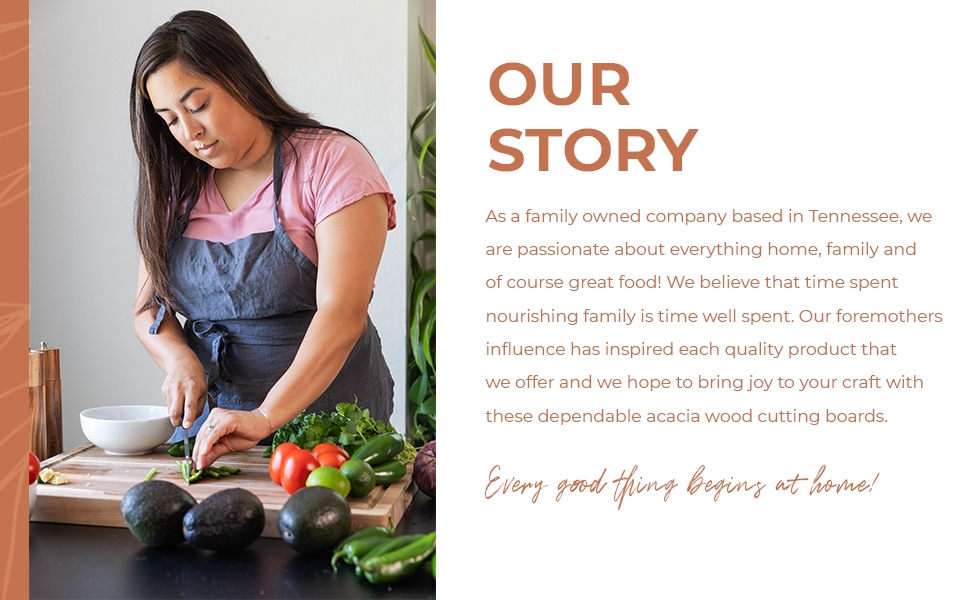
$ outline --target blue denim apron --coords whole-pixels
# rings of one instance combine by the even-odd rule
[[[274,159],[274,231],[256,233],[228,244],[182,237],[197,198],[193,199],[178,220],[177,234],[170,251],[170,279],[177,310],[185,316],[184,332],[186,340],[205,368],[208,388],[207,411],[191,428],[190,435],[197,432],[211,408],[253,410],[261,404],[267,394],[292,363],[316,310],[316,287],[317,267],[293,242],[280,224],[278,210],[283,171],[281,143],[277,137]],[[308,407],[308,411],[332,413],[337,403],[357,401],[362,408],[369,408],[373,418],[388,422],[393,407],[393,381],[382,353],[378,332],[368,316],[367,327],[328,389]],[[164,306],[159,312],[150,332],[155,334],[164,314]]]

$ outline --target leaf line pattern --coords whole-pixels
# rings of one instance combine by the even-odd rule
[[[25,434],[29,421],[23,421],[1,439],[0,444],[6,451],[7,460],[2,461],[4,470],[8,471],[0,484],[0,496],[10,520],[4,521],[2,529],[9,538],[8,544],[0,549],[0,560],[3,564],[3,584],[0,590],[2,599],[28,596],[27,524],[22,518],[27,511],[22,508],[27,482],[24,476],[27,458]],[[0,80],[3,90],[0,95],[6,99],[18,101],[29,91],[28,72],[29,37],[26,0],[3,3],[0,12],[8,21],[0,23],[0,34],[3,38],[5,54],[0,59]],[[5,171],[0,198],[0,207],[8,207],[17,203],[26,203],[29,194],[27,146],[10,147],[11,141],[26,134],[29,126],[27,111],[18,109],[4,125],[7,130],[0,133],[7,151],[1,167]],[[0,350],[6,362],[15,365],[27,344],[26,334],[29,312],[24,282],[5,267],[0,273],[5,299],[24,300],[17,304],[0,304]],[[1,403],[17,415],[25,414],[19,409],[26,406],[26,380],[0,394]],[[6,224],[16,229],[27,228],[26,220],[11,222],[8,214]],[[16,379],[23,377],[24,372],[16,373]],[[5,379],[4,386],[14,383]]]
[[[9,340],[25,325],[29,322],[29,305],[19,304],[0,304],[0,313],[5,309],[13,308],[14,310],[5,314],[0,314],[0,350],[2,350]]]
[[[1,440],[0,441],[0,448],[4,444],[29,425],[29,417],[28,420],[23,421],[20,425],[16,427]],[[10,389],[0,395],[0,399],[9,394],[16,391],[20,391],[28,387],[26,382],[21,385]]]
[[[29,192],[29,188],[25,185],[23,190],[13,194],[10,193],[16,185],[22,183],[26,184],[29,171],[29,164],[21,167],[6,175],[0,177],[0,181],[9,177],[15,176],[13,180],[0,192],[0,207],[4,207],[19,198],[24,196]]]
[[[24,493],[24,485],[25,477],[21,476],[17,487],[11,519],[11,527],[9,551],[4,576],[3,599],[8,598],[8,593],[11,573],[16,546],[20,511],[19,506]],[[6,488],[7,485],[14,477],[18,473],[22,475],[27,472],[27,456],[25,453],[19,464],[19,469],[16,468],[7,475],[0,483],[0,489]]]
[[[24,20],[8,23],[0,24],[0,34],[22,27],[26,27],[29,23],[29,20]]]
[[[29,126],[29,123],[25,123],[23,124],[8,130],[0,132],[0,138],[10,134],[26,128]]]
[[[0,61],[3,61],[16,55],[27,50],[30,46],[24,46],[12,52],[0,57]]]
[[[0,97],[28,91],[30,86],[26,86],[11,90],[0,92]]]
[[[25,165],[18,168],[6,174],[0,176],[0,182],[7,179],[18,175],[28,170],[30,165]],[[1,92],[0,95],[4,95]]]

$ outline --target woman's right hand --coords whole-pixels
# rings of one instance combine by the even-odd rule
[[[184,425],[188,429],[203,412],[205,404],[207,388],[205,372],[197,358],[193,357],[175,362],[171,367],[162,385],[161,390],[167,405],[171,421],[176,427]]]
[[[171,311],[166,311],[155,333],[149,333],[157,315],[156,310],[142,310],[152,292],[151,282],[143,259],[139,261],[138,282],[134,312],[135,333],[158,366],[167,374],[161,388],[172,423],[177,427],[184,425],[188,429],[204,411],[207,389],[205,370],[198,358],[186,343],[181,325]]]

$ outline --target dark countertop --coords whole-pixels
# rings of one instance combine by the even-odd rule
[[[280,539],[263,537],[242,552],[223,554],[196,549],[186,544],[166,549],[149,548],[134,538],[127,529],[31,522],[30,527],[30,597],[40,599],[93,599],[248,598],[271,599],[298,598],[435,598],[435,582],[427,567],[409,579],[390,585],[373,585],[354,575],[352,567],[342,566],[335,573],[330,566],[330,556],[299,555]],[[396,535],[434,531],[436,526],[435,500],[415,489],[413,500],[397,528]]]

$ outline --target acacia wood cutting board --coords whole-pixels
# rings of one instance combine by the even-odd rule
[[[67,476],[68,483],[63,485],[39,484],[37,490],[37,499],[32,521],[118,527],[126,527],[120,511],[120,501],[129,488],[141,482],[152,468],[158,469],[153,479],[169,481],[183,487],[199,502],[212,494],[225,489],[241,487],[255,494],[262,501],[266,514],[266,523],[262,536],[279,538],[278,513],[290,495],[268,477],[269,458],[262,458],[263,447],[225,455],[215,464],[241,468],[240,474],[218,479],[206,478],[190,485],[185,482],[176,463],[178,459],[167,454],[168,444],[161,445],[151,454],[132,456],[111,456],[93,444],[87,443],[41,462],[41,468],[51,468]],[[365,498],[348,498],[353,517],[352,530],[371,525],[398,525],[412,498],[412,465],[408,464],[406,476],[389,486],[376,488]]]

